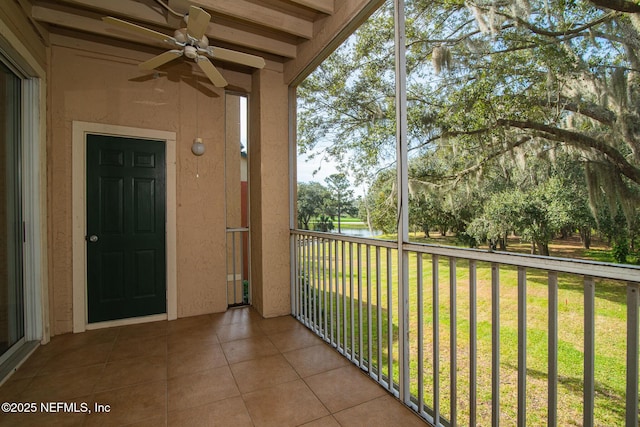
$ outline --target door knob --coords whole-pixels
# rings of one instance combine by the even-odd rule
[[[97,242],[99,239],[97,235],[92,235],[89,237],[89,241],[93,243]]]

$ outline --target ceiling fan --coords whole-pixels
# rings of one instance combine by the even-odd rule
[[[160,40],[177,48],[166,52],[139,64],[139,68],[146,70],[151,70],[182,56],[193,59],[213,84],[217,87],[225,87],[228,83],[211,62],[209,57],[224,61],[231,62],[256,68],[262,68],[266,65],[264,59],[258,56],[213,46],[209,46],[209,41],[205,34],[206,29],[211,19],[211,15],[199,7],[190,6],[189,11],[184,17],[187,27],[175,30],[173,37],[114,17],[104,17],[102,21],[142,35]]]

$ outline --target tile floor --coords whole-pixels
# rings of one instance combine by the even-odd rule
[[[0,426],[126,426],[404,426],[425,426],[424,422],[291,316],[263,320],[253,309],[245,307],[218,314],[91,331],[54,337],[49,344],[40,347],[0,389],[0,402],[37,402],[38,414],[0,414]],[[76,403],[77,410],[89,409],[93,413],[65,412],[61,406],[58,413],[41,413],[40,402]],[[109,412],[95,412],[95,403],[109,406]]]

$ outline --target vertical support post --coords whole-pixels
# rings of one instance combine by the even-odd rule
[[[626,364],[627,368],[626,377],[626,427],[634,426],[638,426],[638,373],[639,363],[638,359],[639,355],[639,328],[640,324],[639,319],[638,310],[640,303],[640,284],[636,283],[627,283],[627,360]]]
[[[297,98],[296,87],[290,86],[288,93],[288,140],[289,150],[288,154],[289,176],[289,224],[290,230],[296,229],[297,207],[297,178],[296,174],[297,170]],[[291,311],[299,317],[300,311],[296,309],[293,296],[299,291],[299,286],[295,286],[298,282],[299,276],[298,272],[291,268],[291,275],[290,279],[291,285],[290,291],[291,295]],[[296,257],[300,247],[300,240],[292,236],[290,240],[290,256],[291,266],[294,266],[294,257]]]
[[[403,244],[408,241],[408,179],[407,128],[406,83],[406,47],[405,24],[405,0],[394,0],[395,54],[396,96],[396,134],[397,168],[398,208],[398,312],[399,342],[399,397],[405,404],[410,404],[409,377],[409,352],[408,287],[408,254],[404,251]]]
[[[363,370],[363,359],[364,361],[363,352],[363,321],[362,317],[363,313],[363,306],[362,283],[362,270],[361,249],[361,245],[359,242],[357,245],[357,284],[358,306],[358,343],[359,367]]]
[[[595,383],[595,282],[593,277],[585,276],[584,281],[584,371],[583,418],[583,427],[593,427],[594,423]]]
[[[457,426],[457,286],[456,263],[456,258],[450,256],[449,263],[450,289],[450,423],[451,427]]]
[[[353,243],[349,241],[349,314],[350,312],[349,321],[349,331],[350,341],[349,345],[350,351],[350,360],[355,360],[355,323],[354,290],[354,264]]]
[[[492,364],[492,427],[498,427],[500,422],[500,297],[499,264],[493,262],[491,266],[492,276]]]
[[[440,327],[439,316],[440,318],[439,307],[439,256],[434,254],[432,258],[432,328],[433,368],[433,408],[434,426],[440,426],[440,339],[439,331]]]
[[[526,427],[526,389],[527,367],[526,363],[527,341],[527,315],[526,296],[527,292],[526,279],[526,269],[520,266],[518,269],[518,387],[517,398],[518,402],[517,409],[517,424],[522,427]]]
[[[383,334],[382,327],[382,304],[381,289],[382,289],[381,270],[382,266],[381,261],[381,250],[379,246],[376,246],[376,302],[377,310],[376,314],[377,322],[377,374],[377,381],[382,385],[382,370],[383,366],[382,352]]]
[[[548,272],[548,323],[549,321],[548,331],[548,426],[557,426],[557,407],[558,373],[558,276],[557,272]]]
[[[423,260],[422,253],[416,253],[417,263],[417,324],[418,361],[418,414],[422,415],[424,411],[424,329],[424,316],[423,287]]]
[[[470,362],[469,399],[470,403],[469,424],[471,426],[477,425],[477,348],[477,289],[476,285],[477,279],[476,260],[469,260],[469,305],[470,351]]]
[[[372,316],[372,284],[373,282],[371,276],[371,256],[370,245],[366,244],[366,275],[367,279],[366,283],[367,289],[367,319],[368,341],[367,363],[369,375],[373,377],[372,361],[373,357],[372,350],[373,333]]]

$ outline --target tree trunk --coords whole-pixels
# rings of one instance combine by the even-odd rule
[[[539,251],[539,254],[545,256],[549,256],[549,247],[548,243],[541,242],[537,242],[537,246]]]
[[[587,228],[581,228],[580,231],[580,235],[583,246],[586,249],[590,249],[591,241],[591,228],[589,227]]]
[[[531,241],[531,247],[530,252],[533,256],[534,255],[538,252],[536,250],[536,245],[534,241]]]

